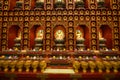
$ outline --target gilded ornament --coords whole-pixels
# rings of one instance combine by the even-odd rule
[[[80,67],[80,63],[78,61],[74,61],[73,63],[73,67],[75,72],[80,72],[78,70]]]

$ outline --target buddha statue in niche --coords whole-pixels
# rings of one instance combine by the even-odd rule
[[[103,36],[102,29],[100,29],[99,32],[99,44],[100,50],[107,50],[107,48],[105,44],[106,40]]]
[[[14,48],[16,49],[20,49],[21,43],[21,32],[19,28],[16,38],[14,40],[15,43]]]
[[[79,30],[77,30],[76,33],[76,39],[79,40],[83,39],[83,35],[81,31]]]
[[[55,39],[58,40],[64,40],[64,38],[65,36],[63,31],[61,30],[57,30],[59,31],[56,31],[55,35]]]
[[[61,30],[57,30],[54,35],[55,37],[55,46],[56,48],[55,49],[59,51],[59,50],[63,50],[65,48],[64,41],[65,35],[63,31]]]
[[[36,32],[35,45],[35,49],[38,50],[42,50],[43,42],[43,38],[44,34],[43,30],[39,30]]]
[[[85,48],[84,41],[85,41],[83,37],[83,33],[79,30],[76,30],[76,37],[77,49],[79,50],[83,50]]]
[[[36,34],[36,39],[40,39],[43,40],[43,30],[39,30]]]

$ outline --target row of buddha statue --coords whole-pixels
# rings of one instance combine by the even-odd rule
[[[55,5],[54,3],[55,8],[64,8],[65,6],[65,1],[63,0],[55,0]],[[83,0],[74,0],[75,2],[75,7],[78,8],[84,8],[85,6],[85,1]],[[36,0],[35,5],[35,9],[38,8],[43,8],[44,6],[44,0]],[[98,5],[98,9],[99,8],[105,7],[104,3],[105,5],[105,0],[97,0]],[[15,8],[20,8],[18,9],[22,8],[23,0],[19,0],[15,2],[17,3],[16,4]]]
[[[63,30],[57,30],[54,34],[54,44],[53,49],[56,50],[64,50],[65,48],[65,34]],[[79,50],[85,50],[85,49],[84,40],[85,42],[84,34],[85,33],[81,32],[81,30],[76,30],[76,49]],[[41,49],[42,51],[43,47],[42,49],[43,45],[44,30],[43,32],[43,30],[38,30],[36,33],[35,44],[34,48],[36,49],[34,50],[40,50]],[[103,34],[99,34],[100,39],[99,37],[99,43],[100,49],[106,49],[106,44],[105,46],[106,39],[104,39],[101,35]],[[18,37],[14,40],[15,44],[14,47],[18,48],[19,49],[20,49],[21,43],[21,33],[19,33]]]

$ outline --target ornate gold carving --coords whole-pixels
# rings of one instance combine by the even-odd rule
[[[106,69],[106,72],[109,73],[110,72],[111,64],[107,61],[103,61],[103,63]]]
[[[96,46],[92,46],[92,50],[96,50],[98,48]]]
[[[37,17],[36,15],[35,20],[38,21],[40,20],[38,15]]]
[[[78,14],[78,10],[74,10],[74,14],[78,15],[76,14]]]
[[[41,15],[45,15],[45,11],[41,11]]]
[[[28,32],[28,28],[24,28],[24,33],[27,33]]]
[[[68,25],[72,27],[73,26],[73,22],[70,21],[68,24],[70,24]]]
[[[66,15],[67,13],[66,9],[65,11],[64,9],[63,14]]]
[[[11,12],[10,10],[9,15],[12,16],[13,14],[12,10]]]
[[[27,45],[28,41],[26,40],[24,40],[24,44]]]
[[[91,26],[96,26],[96,23],[95,22],[91,22]]]
[[[69,40],[69,44],[72,45],[73,44],[73,40]]]
[[[30,23],[26,22],[23,24],[27,27],[30,25],[28,24]]]
[[[30,15],[34,15],[34,11],[30,11]]]
[[[7,16],[8,14],[8,12],[6,10],[4,13],[4,16]],[[0,12],[0,16],[2,13],[3,12]]]
[[[7,0],[3,2],[5,3],[3,4],[8,5],[8,1]]]
[[[29,8],[29,5],[25,5],[25,9],[28,10],[29,10],[30,6]]]
[[[7,27],[8,23],[7,25],[7,22],[3,22],[3,27]]]
[[[50,50],[50,46],[46,46],[46,50]]]
[[[69,32],[73,32],[73,28],[69,28]]]
[[[8,44],[6,42],[6,40],[2,40],[2,45]]]
[[[78,71],[80,67],[80,63],[78,61],[74,61],[73,64],[73,66],[75,70],[75,72],[79,72]]]
[[[9,21],[13,21],[13,17],[9,17]]]
[[[102,17],[98,16],[96,17],[97,21],[100,21],[102,19],[100,18]]]
[[[98,9],[96,12],[97,15],[100,15],[101,13],[100,9],[99,11]]]
[[[50,40],[46,40],[46,44],[49,45],[50,44]]]
[[[3,28],[2,31],[4,33],[6,33],[7,29],[6,31],[6,28]]]
[[[95,70],[94,69],[96,68],[96,64],[92,61],[89,61],[88,63],[90,68],[92,69],[90,70],[92,74]]]
[[[112,7],[113,9],[117,9],[118,6],[115,4],[113,4]]]
[[[23,17],[19,17],[19,21],[23,21]]]
[[[118,23],[116,22],[113,23],[114,26],[118,26]]]
[[[69,50],[73,50],[73,46],[69,46]]]
[[[3,20],[3,21],[7,21],[8,19],[8,17],[4,17]]]
[[[30,18],[30,21],[34,21],[34,17],[32,15]]]
[[[115,39],[116,38],[119,38],[119,34],[114,34]]]
[[[50,34],[46,34],[46,38],[49,39],[50,39]]]
[[[111,11],[108,10],[107,13],[109,15],[111,15]]]
[[[69,16],[69,20],[73,20],[73,16]]]
[[[84,74],[85,73],[87,72],[88,64],[87,62],[83,61],[81,61],[81,66],[83,70]]]
[[[6,50],[6,46],[2,46],[2,50]]]
[[[80,20],[83,21],[84,20],[84,16],[80,16]]]
[[[91,10],[91,15],[95,15],[95,11],[93,10]]]
[[[85,15],[89,15],[89,10],[85,10]]]
[[[108,16],[108,21],[111,21],[112,20],[112,16]]]
[[[95,16],[91,16],[91,20],[95,20]]]
[[[45,20],[45,16],[41,16],[41,20]]]
[[[86,21],[89,21],[90,19],[89,15],[88,17],[87,15],[85,18]]]
[[[46,7],[47,9],[51,9],[51,5],[49,4],[47,4]]]
[[[63,17],[59,16],[57,17],[58,21],[61,21],[63,19],[61,18]]]
[[[94,38],[96,38],[96,34],[92,34],[92,38],[96,39]]]
[[[90,5],[91,9],[95,9],[96,6],[93,4]]]
[[[8,10],[8,6],[4,6],[3,8],[4,10]]]
[[[29,15],[29,11],[25,11],[25,15]]]
[[[69,34],[69,38],[72,39],[73,38],[73,34]]]
[[[5,39],[7,38],[7,35],[6,34],[2,34],[2,38]]]
[[[73,5],[72,4],[68,4],[68,8],[71,9],[73,9]]]
[[[102,16],[102,20],[105,21],[106,21],[106,16]]]
[[[18,21],[18,17],[14,17],[14,21]]]
[[[28,34],[25,34],[23,35],[25,39],[28,39]]]
[[[119,32],[119,28],[114,28],[114,32],[116,33]]]
[[[113,18],[114,21],[117,21],[118,19],[117,15],[116,17],[115,15]]]
[[[92,28],[92,32],[95,33],[96,32],[96,28]]]
[[[119,51],[119,47],[120,49],[119,45],[116,45],[115,48],[115,50]]]
[[[96,45],[96,40],[92,40],[92,45]]]
[[[119,45],[119,40],[115,40],[115,45]]]
[[[51,25],[51,23],[50,22],[46,22],[47,27],[50,27]]]
[[[69,15],[73,14],[72,10],[69,10],[68,13]]]
[[[56,20],[56,16],[52,16],[52,20],[55,21]]]
[[[67,16],[65,16],[64,15],[63,20],[67,20]]]
[[[78,20],[78,16],[74,16],[74,20]]]
[[[50,32],[50,28],[46,28],[46,32]]]

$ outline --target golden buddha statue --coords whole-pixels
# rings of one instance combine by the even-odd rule
[[[57,30],[59,31],[56,31],[55,35],[55,39],[58,40],[63,40],[65,36],[63,31],[61,30]]]

